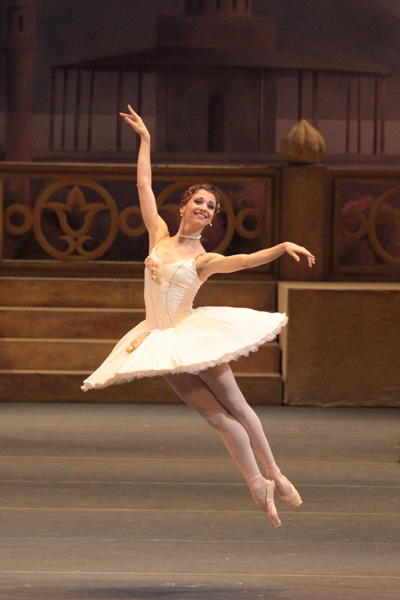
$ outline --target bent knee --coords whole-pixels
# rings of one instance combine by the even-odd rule
[[[217,431],[221,431],[225,429],[225,425],[226,417],[223,413],[203,413],[203,415],[202,415],[209,425],[215,429]]]
[[[233,416],[239,420],[241,417],[245,417],[252,410],[247,402],[243,396],[238,398],[228,398],[224,405],[227,411]]]

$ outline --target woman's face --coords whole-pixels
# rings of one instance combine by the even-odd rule
[[[187,221],[189,220],[194,222],[203,227],[210,223],[216,212],[216,200],[214,195],[206,190],[200,189],[195,192],[186,205],[182,207],[181,211]]]

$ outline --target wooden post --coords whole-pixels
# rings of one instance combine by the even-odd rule
[[[165,92],[166,96],[166,151],[169,152],[171,151],[171,140],[170,117],[170,87],[171,71],[168,66],[166,74],[166,88]]]
[[[137,74],[138,79],[137,82],[137,113],[141,116],[142,108],[143,86],[143,75],[142,70],[139,70]],[[138,134],[136,137],[136,148],[137,152],[139,151],[140,143],[140,137]]]
[[[305,247],[316,256],[316,264],[311,269],[307,266],[305,261],[301,265],[287,255],[280,258],[279,265],[279,280],[323,280],[325,271],[324,264],[325,251],[326,175],[326,167],[322,165],[301,165],[289,164],[282,167],[281,174],[280,235],[279,242],[290,241]]]
[[[117,117],[116,128],[116,148],[117,152],[120,152],[122,148],[122,120],[118,113],[122,110],[123,90],[123,71],[118,69],[117,92],[117,109],[116,113]]]
[[[90,86],[89,93],[88,116],[88,121],[87,144],[87,150],[91,152],[92,142],[92,134],[93,114],[93,110],[94,88],[94,81],[95,73],[94,69],[91,69],[90,74]]]
[[[379,75],[375,75],[374,80],[374,110],[373,133],[373,154],[376,155],[378,151],[378,137],[379,125],[380,103]]]
[[[358,87],[357,110],[357,154],[360,155],[361,153],[361,127],[362,123],[361,118],[361,76],[359,73],[358,78]]]
[[[318,120],[319,116],[318,103],[319,98],[318,97],[318,71],[313,71],[312,76],[312,123],[315,128],[318,128]]]
[[[298,112],[297,116],[297,120],[300,121],[303,117],[302,105],[303,99],[303,71],[299,69],[298,74],[298,85],[297,106]]]
[[[386,76],[383,76],[381,82],[381,127],[380,146],[380,150],[383,155],[385,152],[385,132],[386,110],[386,84],[387,80]]]
[[[50,111],[49,134],[49,150],[54,152],[54,141],[55,121],[56,99],[56,69],[52,67],[51,72],[51,86],[50,107]]]
[[[265,73],[262,68],[260,72],[259,91],[259,136],[258,151],[261,153],[264,149],[264,115],[265,93]]]
[[[66,112],[67,96],[68,80],[68,76],[69,72],[68,68],[64,68],[63,85],[63,94],[62,113],[61,136],[61,150],[65,150],[65,139],[66,119]]]
[[[352,79],[350,74],[347,78],[347,95],[346,118],[346,154],[350,154],[350,138],[351,116],[351,89]]]
[[[78,67],[76,77],[76,92],[75,103],[74,126],[74,145],[73,143],[74,150],[79,150],[79,134],[80,120],[81,98],[81,71]]]

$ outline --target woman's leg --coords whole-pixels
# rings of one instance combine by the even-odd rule
[[[225,408],[228,413],[234,417],[242,424],[249,436],[251,444],[255,454],[259,459],[265,468],[267,477],[275,481],[278,490],[283,496],[291,493],[291,487],[276,464],[273,454],[258,417],[254,411],[248,404],[239,388],[228,363],[224,363],[200,372],[199,376],[211,391],[220,404]]]
[[[245,428],[235,417],[226,410],[216,398],[208,386],[199,376],[186,373],[174,375],[167,375],[166,379],[182,400],[200,413],[212,427],[216,429],[249,485],[253,498],[259,507],[265,511],[275,526],[279,527],[281,523],[274,504],[274,493],[275,483],[264,479],[260,473],[253,451],[249,436]]]
[[[216,399],[207,386],[197,375],[186,373],[167,376],[165,378],[181,399],[200,413],[211,426],[216,430],[247,481],[249,481],[261,473],[260,472],[250,443],[248,434],[243,426],[238,421],[235,417],[227,412]]]

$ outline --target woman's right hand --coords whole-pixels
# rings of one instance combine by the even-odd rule
[[[139,115],[132,109],[130,105],[128,105],[129,114],[124,113],[120,112],[120,116],[124,118],[124,119],[135,131],[141,137],[151,137],[143,121]]]

